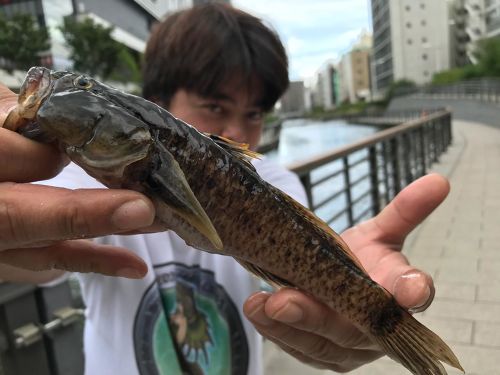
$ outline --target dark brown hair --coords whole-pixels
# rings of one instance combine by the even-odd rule
[[[159,102],[168,107],[171,99],[178,89],[182,89],[207,97],[216,94],[221,85],[236,78],[241,79],[244,87],[251,89],[259,86],[260,100],[257,104],[264,110],[270,110],[289,85],[288,70],[288,62],[285,50],[277,34],[259,19],[230,5],[218,3],[208,3],[172,14],[154,27],[146,48],[143,73],[143,94],[145,98]]]

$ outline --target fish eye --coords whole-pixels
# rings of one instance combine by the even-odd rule
[[[79,76],[81,77],[76,78],[74,84],[75,82],[75,86],[76,86],[83,89],[88,89],[93,86],[90,80],[84,76]]]

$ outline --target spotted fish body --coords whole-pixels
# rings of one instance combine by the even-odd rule
[[[32,68],[22,88],[18,106],[7,119],[7,125],[34,139],[54,142],[88,173],[111,188],[127,188],[142,192],[155,203],[157,218],[183,238],[188,244],[205,251],[231,256],[256,275],[277,285],[296,287],[310,294],[341,314],[379,345],[384,352],[417,375],[445,375],[446,371],[440,361],[461,369],[459,362],[449,347],[436,335],[409,315],[385,289],[372,280],[341,238],[312,213],[284,193],[262,180],[247,160],[253,154],[241,146],[222,138],[201,133],[158,106],[141,98],[120,92],[97,81],[68,72],[52,72],[43,68]]]

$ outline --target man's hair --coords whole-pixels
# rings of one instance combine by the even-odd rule
[[[237,78],[244,88],[260,90],[258,105],[265,111],[270,110],[289,85],[287,54],[277,34],[269,27],[265,26],[261,20],[247,13],[226,4],[216,3],[208,3],[172,14],[156,25],[153,30],[146,48],[143,73],[143,94],[145,98],[159,102],[168,107],[173,96],[177,90],[182,89],[207,97],[216,94],[223,85]]]

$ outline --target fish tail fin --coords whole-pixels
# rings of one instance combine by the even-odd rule
[[[415,375],[445,375],[448,373],[440,362],[441,361],[464,372],[457,358],[450,348],[442,339],[429,329],[419,322],[402,308],[402,319],[395,327],[393,331],[384,335],[371,336],[390,357],[403,365]]]

